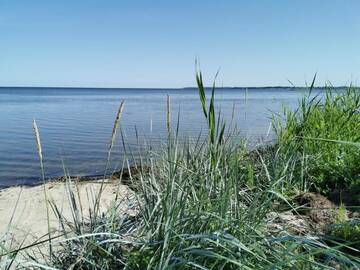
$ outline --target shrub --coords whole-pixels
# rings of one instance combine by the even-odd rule
[[[360,95],[358,90],[353,88],[348,88],[347,90],[336,92],[331,90],[327,90],[324,96],[318,95],[312,95],[311,92],[302,99],[300,105],[297,110],[293,111],[288,109],[284,111],[285,119],[275,119],[274,125],[278,141],[278,146],[282,153],[287,156],[291,156],[297,160],[295,170],[295,174],[302,189],[307,185],[312,185],[313,188],[326,194],[335,189],[359,188],[356,186],[360,175],[360,149],[357,143],[360,142]]]

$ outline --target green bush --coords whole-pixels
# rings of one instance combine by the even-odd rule
[[[324,96],[319,95],[315,96],[310,93],[302,99],[297,110],[293,111],[288,109],[283,110],[285,118],[278,118],[274,120],[278,142],[278,146],[282,153],[287,156],[291,156],[297,160],[294,174],[301,182],[300,189],[310,185],[318,191],[326,194],[335,189],[339,190],[351,188],[358,188],[357,185],[360,174],[360,150],[359,146],[360,138],[360,94],[358,89],[350,88],[345,91],[338,92],[327,90]]]

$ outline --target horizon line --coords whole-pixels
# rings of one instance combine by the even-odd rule
[[[180,90],[193,89],[197,89],[197,86],[175,87],[102,87],[70,86],[0,86],[0,89],[9,88],[26,88],[31,89],[29,88],[63,89],[92,89],[119,90],[132,89],[165,90]],[[276,85],[274,86],[216,86],[215,89],[260,89],[273,88],[302,89],[311,88],[308,86],[286,86]],[[357,86],[347,85],[342,85],[336,86],[330,85],[332,86],[314,86],[314,88],[344,88],[351,87],[358,88]],[[205,88],[211,88],[214,86],[205,86]]]

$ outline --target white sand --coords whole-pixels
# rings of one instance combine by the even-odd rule
[[[44,185],[33,187],[11,187],[6,189],[0,190],[0,239],[10,229],[11,233],[19,244],[26,237],[25,243],[31,243],[35,240],[46,239],[48,231],[46,206],[44,192]],[[100,212],[105,212],[115,199],[118,193],[118,202],[124,203],[124,209],[133,193],[125,186],[118,184],[118,181],[110,181],[105,183],[100,202]],[[77,202],[79,196],[81,201],[82,209],[85,219],[88,217],[89,209],[93,207],[95,194],[97,194],[101,185],[101,181],[94,181],[90,182],[81,182],[76,185],[71,183],[71,189],[74,191]],[[61,212],[68,220],[72,220],[72,213],[69,201],[67,189],[65,183],[56,182],[58,183],[48,183],[45,185],[49,200],[55,203]],[[55,234],[59,227],[59,223],[50,205],[49,207],[51,231]]]

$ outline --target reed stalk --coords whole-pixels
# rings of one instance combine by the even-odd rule
[[[33,126],[37,149],[40,163],[42,178],[44,195],[46,208],[47,222],[48,230],[49,248],[50,254],[50,258],[52,255],[52,248],[51,239],[50,220],[49,209],[48,196],[46,188],[45,173],[44,169],[42,145],[41,142],[39,130],[35,118],[33,121]]]
[[[171,99],[170,95],[167,95],[167,130],[170,135],[171,132]]]
[[[116,136],[117,130],[119,126],[121,119],[123,111],[124,105],[124,100],[122,100],[119,106],[114,123],[113,127],[110,141],[109,146],[107,158],[107,162],[105,170],[104,176],[105,178],[106,174],[110,161],[111,153],[113,147],[115,143]]]
[[[103,177],[99,191],[95,199],[94,214],[94,216],[95,220],[99,210],[100,199],[104,186],[104,184],[108,168],[110,164],[111,154],[112,149],[115,143],[116,136],[118,128],[120,124],[121,119],[124,107],[124,101],[123,99],[120,103],[114,122],[109,146],[107,156],[107,160],[105,168]]]

